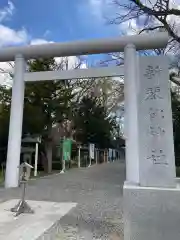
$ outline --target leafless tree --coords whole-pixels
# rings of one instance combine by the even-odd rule
[[[117,0],[111,0],[111,2],[115,7],[115,16],[109,20],[108,18],[108,23],[113,24],[121,25],[123,27],[120,29],[125,29],[124,31],[122,30],[121,34],[127,34],[128,32],[138,34],[152,32],[168,31],[170,38],[169,43],[165,49],[154,49],[154,53],[158,55],[162,53],[167,54],[176,55],[176,56],[180,55],[180,33],[179,29],[180,19],[180,10],[177,2],[175,2],[172,0],[129,0],[125,1]],[[107,60],[100,62],[104,65],[107,64],[108,66],[109,61],[114,61],[118,65],[123,64],[124,60],[124,53],[117,53],[115,54],[110,54]],[[180,82],[176,81],[172,78],[169,79],[180,87]],[[144,51],[139,54],[149,55],[149,51]]]
[[[173,41],[180,43],[180,36],[178,30],[178,23],[180,14],[180,10],[175,2],[168,0],[127,0],[125,4],[120,0],[111,0],[119,9],[117,13],[115,18],[110,23],[117,24],[121,24],[125,22],[131,23],[132,20],[135,20],[137,24],[141,21],[141,26],[139,26],[139,33],[150,31],[155,31],[166,30],[172,38]]]
[[[124,24],[131,29],[129,30],[140,34],[144,32],[161,31],[167,31],[171,38],[169,42],[168,46],[165,51],[165,53],[170,51],[177,54],[177,49],[179,52],[180,46],[180,33],[179,29],[180,17],[180,10],[178,5],[179,4],[172,0],[127,0],[125,4],[120,0],[111,0],[118,10],[115,17],[109,21],[112,24]]]

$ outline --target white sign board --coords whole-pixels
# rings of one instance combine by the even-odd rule
[[[94,159],[95,151],[95,145],[93,144],[89,144],[89,155],[91,159]]]
[[[138,116],[139,128],[139,143],[140,165],[140,186],[169,187],[174,186],[175,178],[175,161],[174,157],[173,134],[172,122],[171,101],[169,81],[168,60],[166,56],[149,56],[147,57],[140,57],[139,62],[140,71],[139,72],[139,91],[138,98],[139,112]]]

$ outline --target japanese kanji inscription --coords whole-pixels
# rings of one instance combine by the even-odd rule
[[[148,65],[145,70],[144,77],[148,79],[152,79],[158,75],[159,76],[162,70],[159,65],[151,66],[153,65]]]
[[[165,56],[159,56],[157,57],[152,56],[148,57],[140,57],[139,86],[138,102],[139,106],[139,136],[140,170],[140,179],[141,185],[148,186],[161,186],[165,185],[169,186],[173,185],[175,169],[174,162],[173,138],[172,123],[172,119],[169,87],[168,78],[168,63]]]

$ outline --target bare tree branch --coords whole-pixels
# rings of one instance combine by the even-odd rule
[[[139,17],[144,16],[145,17],[144,24],[144,28],[140,30],[140,32],[157,30],[158,29],[162,29],[162,28],[166,29],[172,38],[179,43],[180,43],[180,36],[178,35],[176,30],[178,26],[173,25],[169,23],[169,22],[166,17],[171,16],[173,15],[179,17],[180,15],[180,9],[176,8],[170,8],[169,0],[157,0],[153,5],[149,0],[149,4],[143,4],[142,1],[138,0],[129,0],[128,3],[123,4],[121,0],[112,0],[113,3],[117,6],[118,6],[119,11],[114,19],[110,21],[110,23],[115,24],[120,24],[124,22],[131,21],[132,19],[136,19],[136,21]],[[160,24],[152,26],[155,19],[156,19],[156,21],[160,23]]]
[[[145,28],[140,31],[139,30],[139,34],[140,34],[147,31],[151,31],[162,28],[163,30],[164,28],[164,26],[160,25],[162,26],[158,26]]]

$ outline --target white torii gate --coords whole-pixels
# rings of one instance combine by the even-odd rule
[[[54,43],[43,45],[34,45],[19,47],[4,48],[0,50],[0,62],[11,61],[15,61],[15,70],[12,91],[12,95],[10,119],[7,157],[5,181],[5,188],[18,187],[19,168],[21,143],[24,95],[25,81],[51,80],[58,79],[80,78],[106,76],[117,76],[125,74],[125,95],[126,117],[126,135],[127,139],[126,144],[126,179],[128,182],[139,183],[139,157],[138,152],[139,150],[137,140],[138,135],[137,120],[137,59],[136,50],[140,50],[160,48],[164,48],[168,42],[169,38],[167,33],[158,33],[154,34],[148,34],[118,37],[111,39],[103,39],[88,41],[81,41],[65,43]],[[120,52],[124,50],[125,56],[125,61],[124,68],[120,67],[105,68],[99,69],[82,69],[65,71],[43,72],[25,73],[25,60],[47,57],[57,57],[78,55]]]

